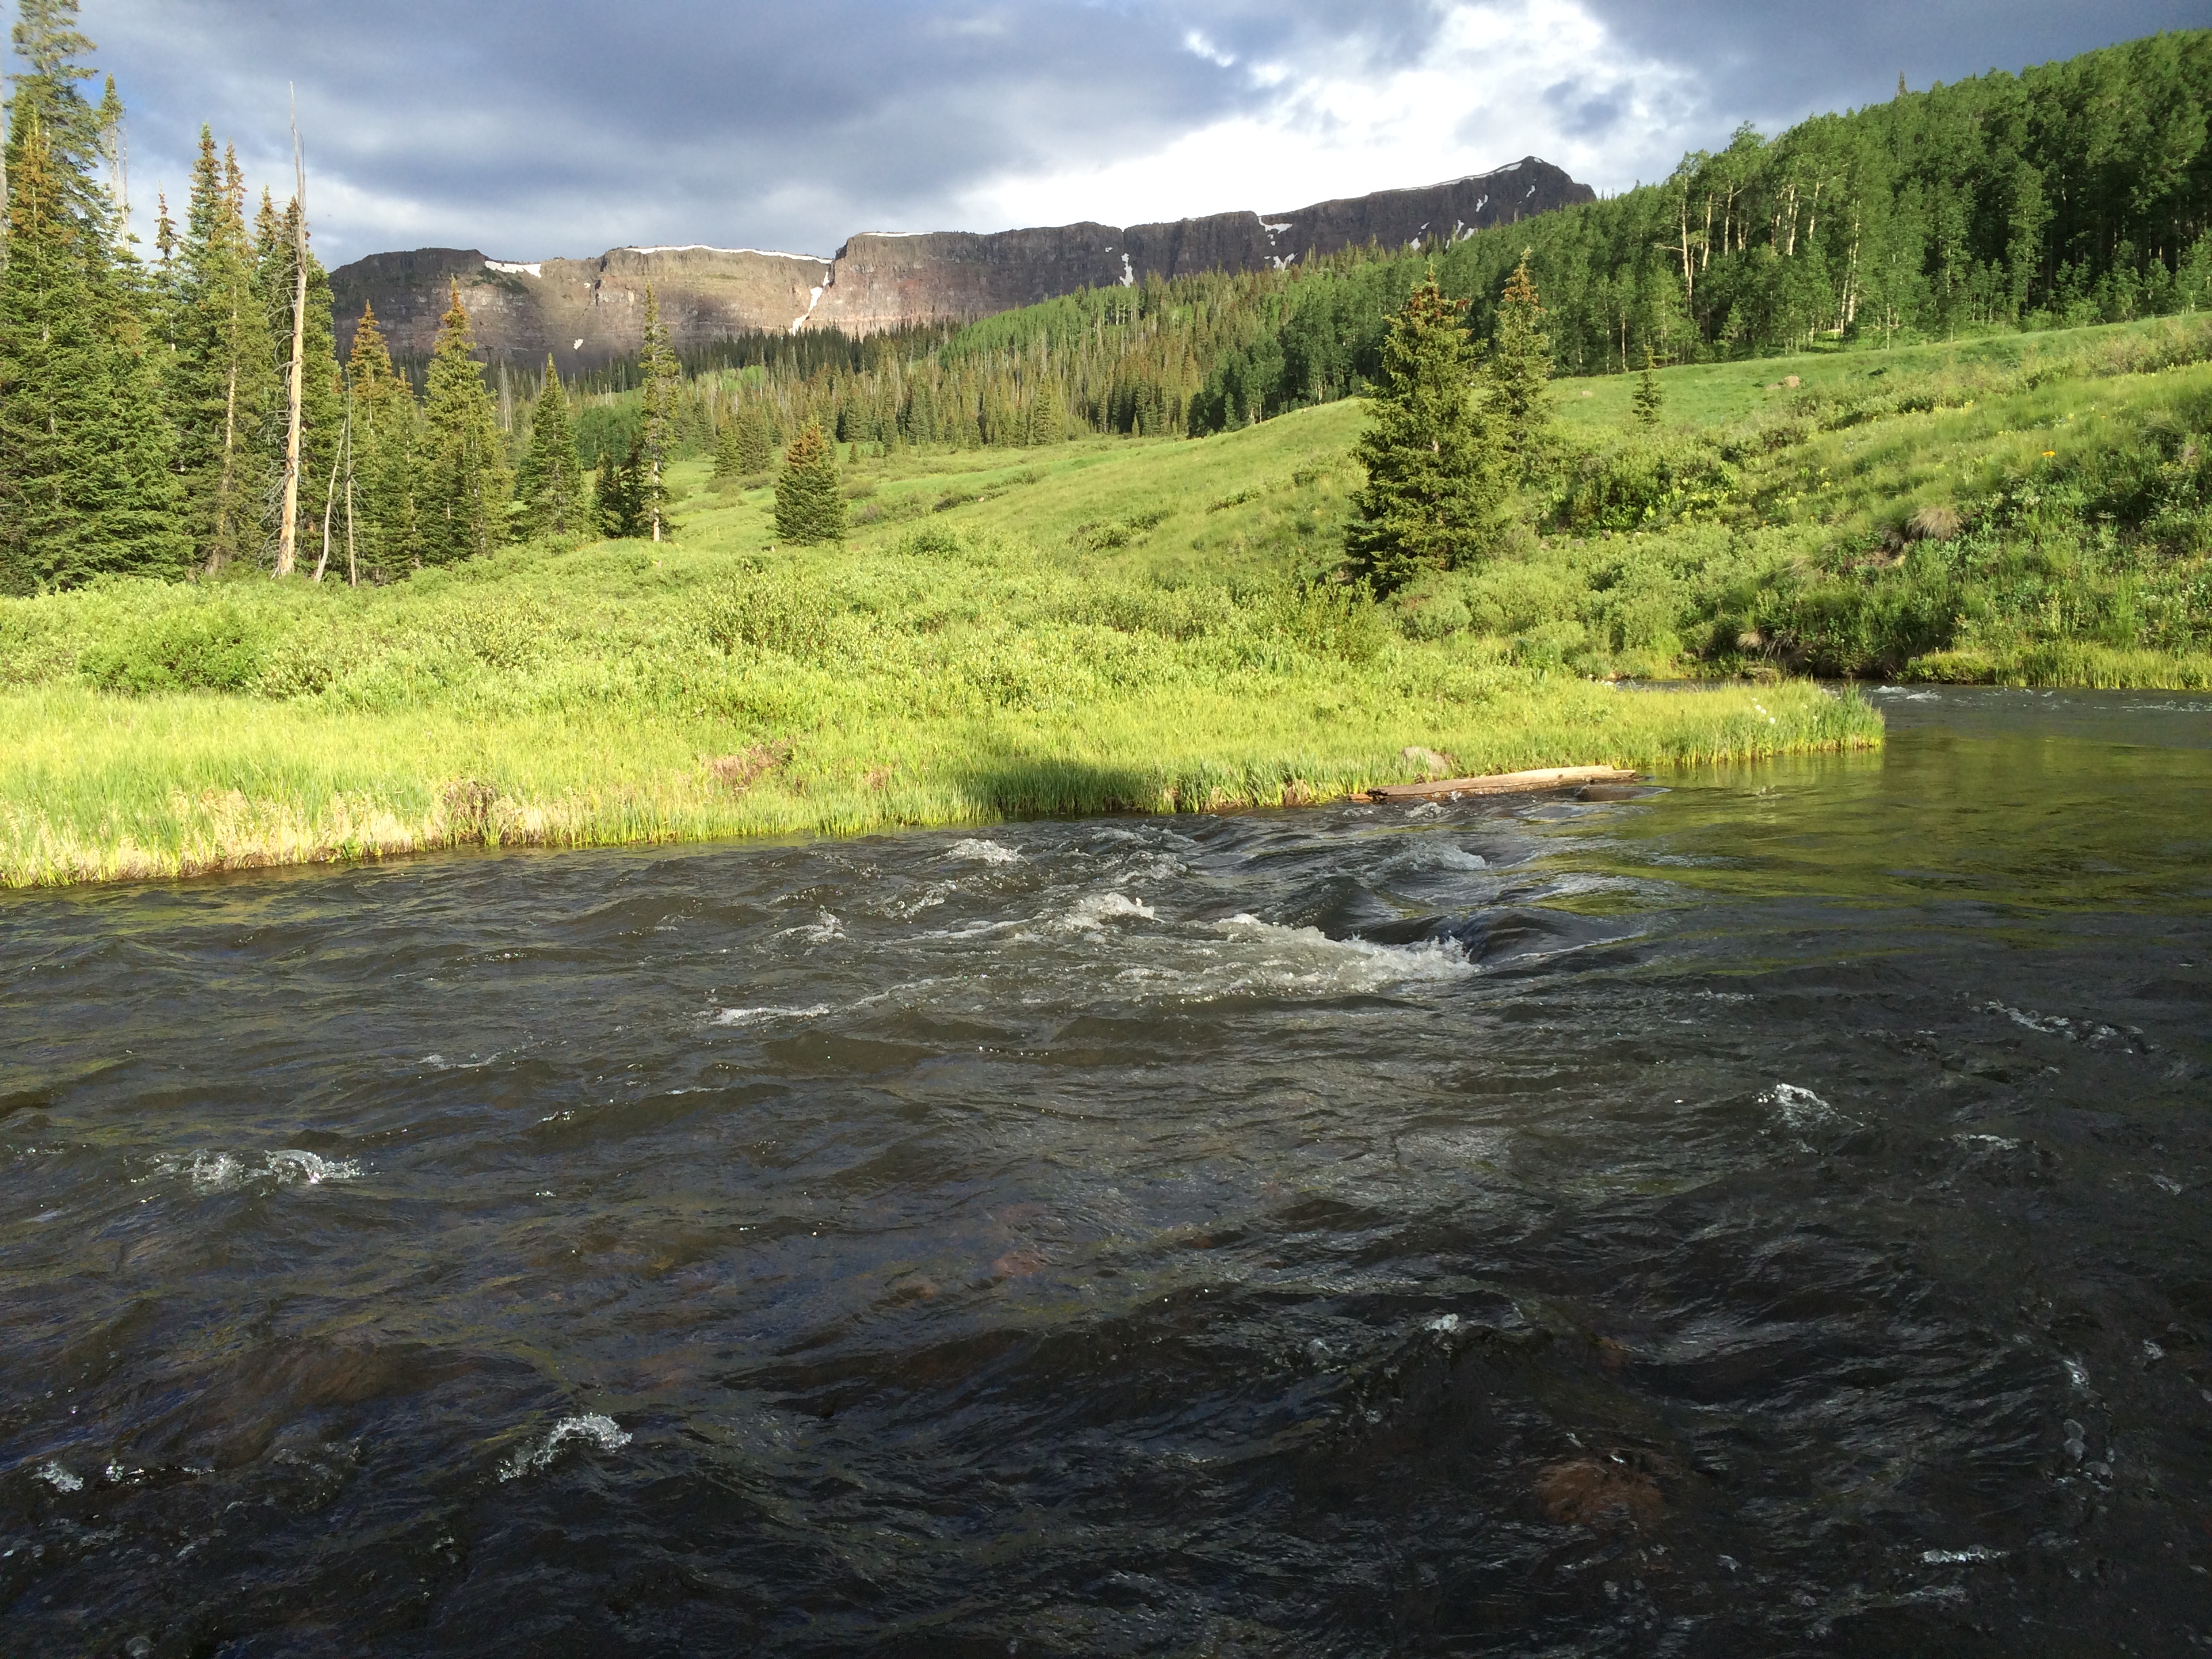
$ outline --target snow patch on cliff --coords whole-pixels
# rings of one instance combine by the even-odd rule
[[[730,248],[702,244],[642,246],[633,246],[622,250],[644,255],[696,252],[702,252],[730,255],[747,255],[809,264],[827,268],[832,264],[832,260],[818,256],[801,255],[781,252],[749,248]]]
[[[519,262],[508,262],[488,258],[483,262],[487,270],[498,273],[520,275],[539,278],[543,276],[542,262],[522,263]]]
[[[801,331],[817,307],[826,289],[826,284],[811,287],[809,302],[806,311],[793,321],[788,331],[793,337]]]

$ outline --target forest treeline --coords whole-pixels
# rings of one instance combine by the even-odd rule
[[[933,351],[869,364],[763,365],[728,390],[733,404],[757,404],[778,426],[815,419],[848,441],[1032,442],[1065,429],[1130,434],[1215,432],[1350,394],[1375,380],[1389,320],[1431,268],[1480,341],[1492,339],[1507,280],[1524,257],[1543,295],[1555,374],[1583,375],[1675,363],[2127,320],[2212,304],[2212,30],[2161,34],[2023,72],[1992,74],[1804,122],[1771,140],[1744,127],[1723,150],[1688,155],[1665,182],[1414,251],[1353,250],[1280,273],[1210,275],[1079,294],[975,324]]]
[[[846,447],[1025,447],[1087,434],[1203,435],[1358,392],[1378,377],[1389,322],[1431,270],[1476,343],[1492,343],[1509,276],[1524,261],[1540,294],[1553,373],[1591,374],[1677,362],[2125,319],[2212,302],[2212,30],[2165,34],[2013,75],[1996,74],[1804,122],[1771,141],[1745,129],[1723,150],[1690,155],[1664,183],[1418,250],[1351,250],[1283,271],[1202,275],[1078,293],[950,332],[924,329],[859,341],[815,333],[674,351],[655,312],[641,356],[565,389],[548,369],[526,398],[491,396],[457,296],[429,363],[395,368],[373,315],[359,320],[344,362],[300,196],[253,198],[234,157],[204,131],[179,223],[161,202],[150,257],[130,237],[122,109],[111,79],[94,103],[75,0],[19,0],[5,154],[8,222],[0,282],[0,592],[77,585],[106,573],[176,576],[244,565],[384,577],[536,533],[672,535],[661,470],[676,455],[714,450],[721,473],[755,476],[811,424]]]

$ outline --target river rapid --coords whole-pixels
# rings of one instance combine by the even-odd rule
[[[2212,702],[2162,695],[1887,692],[1886,751],[1667,776],[1632,797],[1112,820],[680,851],[493,854],[0,900],[0,1649],[10,1654],[1487,1655],[2175,1654],[2212,1643]]]

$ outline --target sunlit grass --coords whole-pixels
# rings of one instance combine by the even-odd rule
[[[1468,773],[1599,762],[1640,767],[1878,743],[1879,717],[1806,684],[1653,697],[1512,663],[1492,641],[1407,641],[1382,608],[1300,591],[1282,579],[1277,542],[1323,481],[1294,476],[1338,447],[1346,419],[1330,410],[1205,443],[1034,451],[1020,466],[863,465],[879,489],[1002,485],[1004,494],[864,527],[846,549],[771,552],[760,500],[716,496],[690,467],[680,543],[515,550],[483,564],[361,592],[250,580],[196,588],[129,584],[0,606],[0,723],[15,737],[0,754],[0,882],[15,886],[384,856],[479,841],[562,846],[842,832],[1042,814],[1206,810],[1324,801],[1424,775],[1408,746],[1439,751]],[[187,658],[203,639],[232,641],[232,655],[203,653],[231,689],[125,694],[104,688],[129,664]],[[1224,573],[1197,568],[1216,537],[1246,539]]]

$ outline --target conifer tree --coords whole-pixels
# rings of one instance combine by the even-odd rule
[[[847,507],[842,491],[835,446],[817,423],[809,421],[789,446],[775,487],[775,523],[777,535],[786,542],[804,546],[844,540],[847,532]]]
[[[647,511],[645,471],[641,443],[634,442],[625,459],[617,462],[611,449],[602,450],[594,495],[594,511],[601,533],[609,539],[643,538],[649,533],[650,523]]]
[[[1551,343],[1544,329],[1538,293],[1525,253],[1502,295],[1493,344],[1486,368],[1504,441],[1522,479],[1540,471],[1551,447],[1552,409],[1548,389],[1553,358]]]
[[[372,307],[365,307],[354,334],[346,371],[347,390],[351,401],[352,441],[344,488],[349,488],[347,519],[357,550],[377,569],[419,565],[421,557],[417,495],[420,440],[418,411],[409,384],[396,374]]]
[[[191,178],[187,221],[172,283],[171,349],[165,378],[167,404],[177,436],[177,463],[196,553],[211,573],[258,550],[264,493],[264,424],[276,392],[276,366],[265,307],[256,290],[252,253],[244,223],[244,185],[233,152],[218,158],[211,134],[204,126]]]
[[[1383,346],[1380,376],[1369,410],[1370,423],[1354,449],[1369,477],[1354,499],[1358,517],[1346,532],[1352,573],[1382,592],[1395,591],[1424,568],[1447,568],[1470,562],[1485,552],[1498,531],[1498,509],[1508,487],[1508,459],[1499,419],[1474,391],[1472,343],[1462,324],[1462,304],[1446,300],[1432,275],[1412,294],[1394,319]]]
[[[737,431],[736,447],[741,471],[751,477],[768,471],[774,459],[774,438],[766,411],[757,404],[749,404],[737,414],[732,423]]]
[[[1063,441],[1066,436],[1066,398],[1064,386],[1055,379],[1048,379],[1038,389],[1030,418],[1028,441],[1033,446],[1054,445]]]
[[[1647,429],[1656,428],[1661,422],[1664,402],[1664,392],[1656,377],[1654,356],[1647,347],[1645,366],[1639,374],[1638,385],[1631,398],[1634,416],[1639,425]]]
[[[602,536],[615,539],[622,533],[615,527],[622,519],[620,506],[621,483],[618,464],[611,448],[602,448],[597,465],[592,490],[592,515],[594,523]]]
[[[15,149],[34,119],[48,149],[47,165],[53,187],[60,191],[64,210],[88,221],[103,219],[106,211],[94,171],[100,156],[100,113],[84,99],[77,83],[93,78],[96,71],[72,61],[94,51],[94,44],[77,28],[78,0],[17,0],[17,19],[10,33],[13,52],[28,66],[28,73],[12,77],[7,167],[11,173],[16,163]]]
[[[424,406],[421,533],[424,562],[438,565],[487,555],[504,539],[510,486],[495,410],[474,351],[469,319],[454,282],[429,366]]]
[[[647,282],[640,369],[643,376],[642,415],[643,502],[653,542],[672,538],[674,527],[666,516],[665,464],[673,459],[677,417],[682,387],[682,370],[662,316],[654,286]]]
[[[516,499],[521,509],[520,531],[526,536],[566,533],[584,529],[586,516],[583,467],[575,446],[574,423],[567,393],[560,381],[553,359],[549,353],[543,388],[535,405],[529,444],[516,474]]]
[[[130,216],[127,151],[124,119],[125,112],[112,75],[106,76],[102,97],[94,112],[100,151],[107,173],[106,189],[118,227],[127,227]]]
[[[742,476],[746,471],[741,428],[738,416],[733,413],[730,418],[725,420],[716,434],[713,453],[712,479],[718,483]]]
[[[103,223],[88,222],[74,210],[86,193],[70,185],[71,159],[46,142],[41,115],[50,100],[19,97],[11,129],[5,264],[0,270],[0,569],[9,586],[75,585],[102,573],[125,572],[169,577],[181,574],[188,546],[175,528],[169,449],[139,325],[117,282]]]

